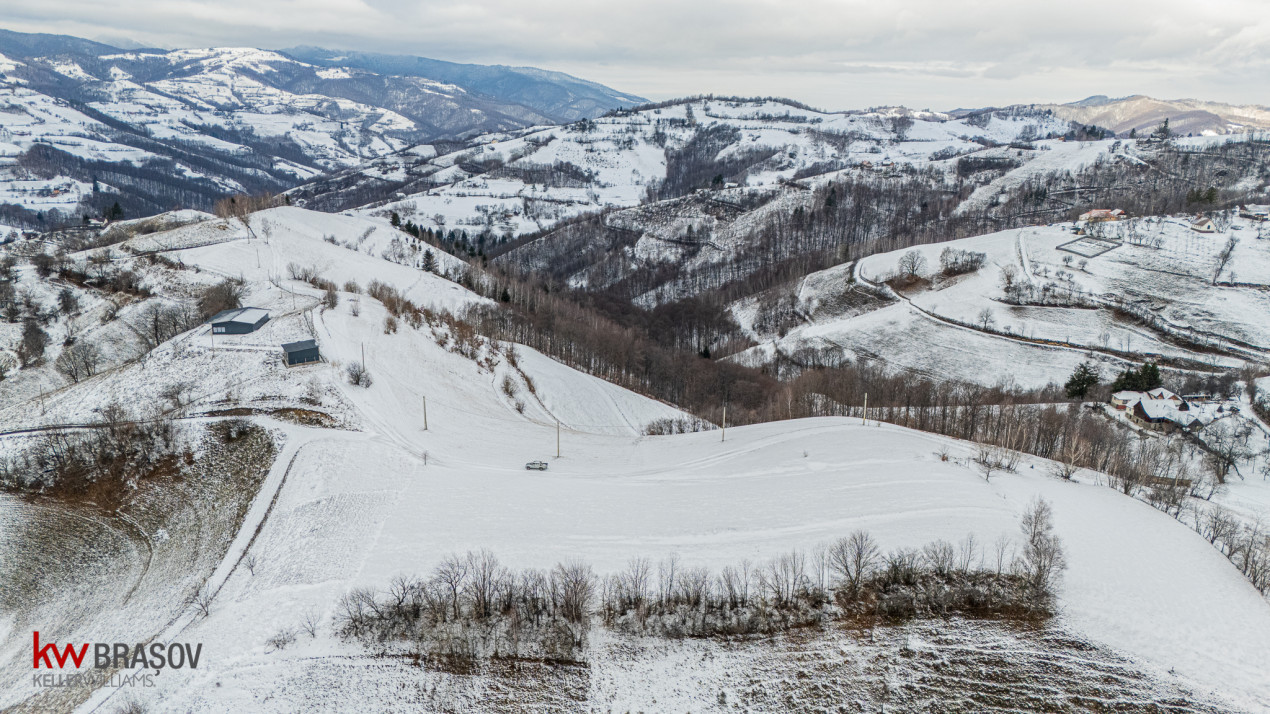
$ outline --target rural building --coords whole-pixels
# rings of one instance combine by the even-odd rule
[[[281,345],[283,351],[286,365],[291,366],[320,361],[321,357],[316,341],[311,339],[288,343]]]
[[[1196,430],[1205,426],[1212,418],[1204,415],[1199,409],[1193,409],[1190,403],[1168,390],[1160,388],[1146,392],[1124,391],[1115,393],[1112,397],[1112,405],[1118,410],[1126,411],[1130,420],[1144,427],[1156,430],[1167,430],[1177,428]]]
[[[1120,209],[1093,209],[1082,214],[1079,218],[1080,221],[1087,222],[1094,222],[1115,221],[1120,220],[1125,217],[1125,212]]]
[[[1111,404],[1118,410],[1125,410],[1137,402],[1142,398],[1142,393],[1135,391],[1121,391],[1113,394],[1111,400]]]
[[[1212,220],[1206,217],[1197,219],[1190,224],[1191,230],[1201,233],[1212,233],[1216,232],[1216,226]]]
[[[262,309],[249,307],[223,311],[210,318],[213,334],[247,334],[255,331],[264,325],[270,318],[268,312]]]
[[[1239,216],[1243,218],[1262,222],[1270,220],[1270,210],[1264,207],[1250,206],[1242,206],[1239,211]]]
[[[1144,393],[1144,398],[1152,400],[1164,400],[1173,404],[1179,408],[1185,408],[1186,404],[1182,398],[1169,390],[1162,388],[1157,388]]]

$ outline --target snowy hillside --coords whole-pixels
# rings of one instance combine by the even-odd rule
[[[1270,250],[1263,223],[1235,217],[1225,231],[1212,234],[1195,233],[1183,217],[1164,217],[1105,224],[1092,236],[1073,235],[1073,223],[1027,228],[868,256],[852,266],[841,266],[805,277],[790,295],[803,322],[779,337],[756,326],[758,300],[739,301],[733,308],[738,319],[762,344],[735,358],[747,363],[769,362],[777,353],[792,356],[804,351],[880,361],[935,378],[978,381],[989,386],[1004,381],[1030,388],[1063,381],[1077,364],[1093,356],[1110,374],[1121,370],[1128,361],[1154,360],[1186,369],[1206,371],[1263,362],[1270,356],[1270,334],[1262,317],[1269,309],[1265,289]],[[982,266],[966,274],[946,275],[941,257],[947,250],[981,254]],[[863,310],[841,310],[835,304],[864,287],[891,296]],[[915,277],[905,277],[900,260],[909,254],[921,256]],[[989,354],[1002,369],[983,371],[982,360]],[[1233,240],[1234,249],[1227,263],[1219,260]]]
[[[308,64],[278,52],[251,48],[126,51],[67,38],[0,32],[0,155],[4,160],[0,204],[10,203],[36,213],[55,209],[72,214],[83,200],[122,201],[129,213],[156,213],[178,203],[206,208],[211,196],[287,188],[327,171],[357,164],[419,144],[594,115],[639,98],[600,93],[570,112],[538,111],[518,101],[418,74],[388,74],[330,63]],[[160,165],[183,181],[163,190],[144,183]],[[545,74],[534,79],[544,89],[562,83],[585,84],[566,75]]]
[[[570,124],[481,137],[472,148],[432,157],[410,152],[380,159],[294,191],[298,202],[336,203],[339,192],[355,193],[360,185],[393,186],[400,197],[368,209],[377,216],[393,212],[422,226],[513,236],[542,230],[570,217],[611,207],[632,207],[652,197],[673,197],[699,187],[694,183],[676,186],[675,166],[668,166],[668,157],[681,152],[687,160],[705,159],[720,164],[721,183],[747,188],[773,188],[786,181],[867,165],[884,172],[896,164],[918,168],[981,150],[986,146],[1067,134],[1069,123],[1042,115],[996,115],[954,120],[942,115],[897,109],[860,112],[823,112],[780,101],[708,99],[684,101]]]
[[[1270,107],[1255,105],[1235,105],[1191,99],[1162,100],[1140,95],[1120,98],[1094,97],[1068,104],[1042,105],[1044,109],[1052,110],[1056,116],[1086,124],[1091,124],[1106,128],[1121,136],[1126,136],[1133,132],[1143,136],[1153,131],[1167,119],[1172,131],[1179,134],[1216,135],[1259,131],[1270,128]]]
[[[1077,651],[1088,669],[1115,671],[1119,684],[1088,695],[1103,702],[1173,700],[1185,711],[1258,711],[1270,705],[1270,606],[1207,541],[1167,515],[1102,485],[1095,473],[1064,483],[1038,458],[987,480],[969,466],[974,449],[963,442],[853,418],[807,419],[668,436],[644,435],[651,421],[688,417],[676,409],[570,369],[526,348],[473,338],[444,316],[484,300],[438,274],[461,266],[442,255],[436,273],[421,270],[392,247],[401,234],[382,220],[281,208],[254,214],[248,228],[213,219],[129,239],[110,255],[139,271],[158,301],[228,278],[242,280],[246,302],[272,312],[266,327],[246,335],[212,335],[203,323],[168,339],[140,359],[117,361],[87,379],[47,389],[20,370],[9,379],[0,421],[0,450],[10,456],[40,437],[21,428],[94,423],[113,400],[138,406],[162,401],[172,385],[185,385],[173,413],[187,430],[207,428],[230,415],[245,415],[268,432],[252,433],[271,458],[234,488],[202,491],[169,516],[155,505],[79,520],[52,500],[30,503],[0,495],[0,562],[49,571],[21,602],[0,597],[0,662],[29,662],[32,624],[61,641],[190,641],[205,645],[199,669],[166,670],[152,688],[103,688],[91,693],[39,691],[14,663],[2,669],[0,704],[111,712],[135,699],[152,711],[351,711],[374,707],[442,711],[481,700],[517,680],[541,710],[588,709],[725,711],[725,700],[783,691],[800,677],[772,660],[774,650],[711,641],[653,644],[609,632],[597,633],[582,688],[557,690],[548,683],[577,670],[507,679],[434,670],[377,655],[333,633],[341,596],[359,587],[386,588],[397,575],[422,574],[450,553],[487,547],[512,568],[541,567],[580,557],[602,574],[618,572],[633,557],[680,557],[685,567],[719,568],[746,559],[758,562],[867,528],[887,550],[975,534],[984,545],[1003,535],[1017,538],[1019,516],[1036,495],[1051,501],[1068,560],[1056,619],[1037,635],[954,621],[901,629],[902,649],[952,653],[937,643],[949,635],[965,648],[1011,645],[1038,657],[1042,637],[1066,641],[1052,655],[1061,662]],[[880,655],[875,638],[831,632],[824,641],[780,637],[772,647],[824,646],[849,662]],[[390,285],[426,311],[424,320],[389,328],[390,308],[365,292],[373,279]],[[287,368],[280,362],[280,342],[316,339],[323,362]],[[889,701],[873,691],[903,691],[909,676],[897,672],[858,690],[865,701]],[[1003,261],[1019,237],[988,236],[971,245]],[[350,384],[344,368],[363,359],[375,381],[367,387]],[[141,495],[216,482],[212,475],[178,484],[141,484]],[[770,673],[751,686],[725,680],[739,666]],[[75,542],[31,525],[80,522]],[[861,281],[888,268],[883,254],[861,265]],[[208,459],[242,447],[209,441],[201,447]],[[1029,262],[1046,260],[1042,237],[1027,241]],[[210,593],[205,617],[187,598],[201,590]],[[1084,683],[1047,683],[1074,698]],[[333,307],[316,279],[335,285]],[[525,462],[542,459],[547,471],[527,471]]]

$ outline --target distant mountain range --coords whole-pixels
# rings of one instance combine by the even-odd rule
[[[616,91],[605,86],[562,73],[527,67],[494,66],[456,63],[413,56],[358,52],[341,52],[320,48],[303,46],[281,50],[284,54],[304,62],[322,66],[355,68],[386,76],[419,77],[456,85],[470,92],[497,98],[502,101],[522,105],[560,122],[567,122],[585,118],[593,118],[617,107],[628,107],[648,102],[644,98]]]
[[[929,160],[949,160],[982,148],[1056,136],[1085,139],[1111,132],[1121,137],[1153,129],[1167,117],[1175,134],[1221,134],[1270,128],[1270,108],[1183,100],[1093,97],[1077,102],[933,113],[890,107],[860,112],[818,112],[796,102],[752,102],[724,98],[699,103],[700,117],[677,116],[689,99],[649,107],[635,117],[620,111],[598,133],[591,120],[647,102],[643,98],[562,73],[526,67],[461,64],[420,57],[306,47],[286,48],[124,49],[76,37],[0,31],[0,232],[43,228],[111,210],[117,201],[128,218],[180,207],[207,209],[226,194],[295,190],[291,197],[317,209],[336,210],[423,195],[399,210],[418,219],[497,223],[515,235],[611,205],[634,206],[650,197],[700,188],[697,175],[674,173],[687,151],[726,183],[799,179],[909,152]],[[569,188],[531,211],[537,197]],[[616,136],[605,133],[609,125],[623,128]],[[727,107],[729,116],[705,114]]]
[[[1055,116],[1086,125],[1094,125],[1114,132],[1117,136],[1126,137],[1132,132],[1142,133],[1154,130],[1167,118],[1172,132],[1181,135],[1228,134],[1270,129],[1270,107],[1255,105],[1235,105],[1191,99],[1165,100],[1139,95],[1118,98],[1096,95],[1073,103],[1029,105],[1030,108],[1051,111]]]
[[[31,213],[0,209],[0,223],[27,225],[49,211],[82,211],[81,202],[122,202],[128,215],[165,210],[177,204],[204,207],[225,193],[284,189],[322,173],[426,143],[461,142],[477,135],[589,118],[645,100],[564,74],[534,69],[455,64],[422,58],[358,53],[343,55],[315,48],[295,48],[289,53],[251,48],[128,50],[69,36],[0,32],[0,205],[20,206]]]

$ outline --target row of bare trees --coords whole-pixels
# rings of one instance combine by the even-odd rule
[[[504,566],[488,549],[447,557],[425,578],[397,577],[383,593],[367,588],[354,589],[342,597],[335,620],[337,634],[367,642],[407,641],[414,644],[420,656],[447,667],[465,668],[490,657],[529,657],[574,662],[586,644],[597,581],[589,565],[574,561],[559,563],[549,570],[525,569],[517,571]]]
[[[334,624],[339,635],[368,643],[410,643],[418,656],[443,666],[468,670],[484,659],[502,657],[576,661],[582,658],[593,616],[619,631],[673,637],[704,637],[770,633],[842,618],[901,619],[962,614],[1032,619],[1051,615],[1054,589],[1064,565],[1063,549],[1054,530],[1050,505],[1038,499],[1027,506],[1020,523],[1021,540],[999,537],[989,553],[972,534],[956,545],[940,540],[918,549],[900,548],[884,554],[871,534],[861,530],[807,553],[796,549],[755,565],[747,560],[714,573],[703,567],[684,567],[675,555],[654,565],[648,558],[632,558],[624,571],[597,578],[590,566],[573,560],[546,570],[510,570],[487,549],[445,558],[424,578],[397,577],[382,593],[368,588],[353,589],[341,599]]]
[[[756,564],[745,560],[714,573],[703,567],[684,567],[674,555],[655,564],[646,558],[632,558],[624,571],[607,576],[600,582],[600,615],[605,623],[622,631],[673,637],[700,637],[771,633],[842,618],[878,618],[894,620],[959,613],[977,616],[1040,618],[1050,615],[1054,588],[1065,564],[1062,546],[1054,531],[1052,508],[1039,499],[1028,506],[1021,520],[1022,543],[1002,535],[988,551],[972,533],[956,545],[939,539],[920,548],[900,548],[884,553],[872,535],[862,530],[807,552],[795,550]]]
[[[121,497],[141,480],[155,476],[174,473],[193,458],[170,418],[158,411],[142,414],[134,413],[118,402],[113,402],[100,409],[101,422],[82,428],[54,429],[36,438],[30,446],[0,462],[0,488],[30,492],[49,492],[70,496],[90,495],[100,504],[107,505]]]

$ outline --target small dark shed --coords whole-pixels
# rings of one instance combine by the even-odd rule
[[[290,366],[320,361],[321,357],[316,341],[312,339],[283,344],[282,348],[287,366]]]
[[[244,334],[253,332],[263,326],[270,318],[269,313],[262,309],[249,307],[222,311],[214,316],[209,320],[214,334]]]

